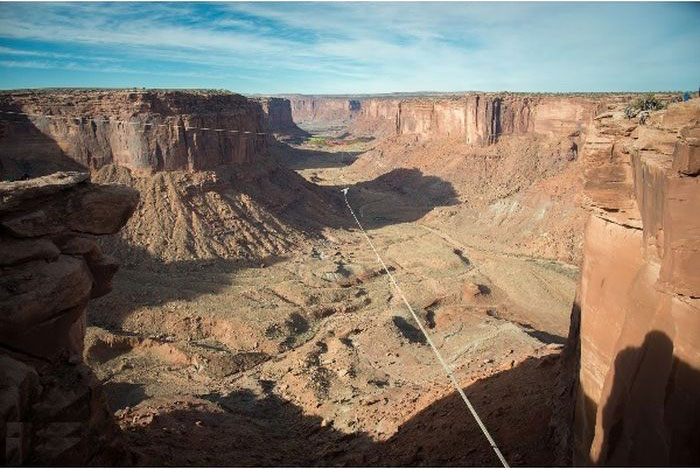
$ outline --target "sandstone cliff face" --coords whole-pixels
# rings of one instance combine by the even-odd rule
[[[120,233],[98,242],[106,252],[129,262],[159,266],[164,262],[198,259],[257,259],[287,251],[309,235],[304,233],[322,214],[327,203],[315,188],[292,171],[281,168],[269,157],[268,132],[295,136],[304,134],[291,120],[291,110],[288,100],[275,98],[252,100],[236,94],[214,92],[89,90],[52,90],[39,92],[14,92],[0,95],[0,111],[11,110],[12,114],[0,114],[0,180],[39,176],[65,170],[91,171],[93,178],[102,183],[122,183],[137,189],[144,195],[135,214]]]
[[[314,121],[346,121],[355,117],[359,114],[362,108],[362,100],[345,98],[305,96],[298,95],[289,97],[291,104],[292,115],[294,122],[299,123]]]
[[[259,98],[254,101],[259,103],[262,111],[266,130],[275,134],[286,136],[302,136],[307,135],[304,131],[297,126],[293,119],[292,114],[291,104],[289,100],[284,98]]]
[[[124,447],[98,382],[88,367],[81,362],[85,329],[85,309],[89,299],[103,295],[111,290],[111,280],[119,265],[115,260],[103,255],[94,240],[95,236],[115,233],[124,225],[136,206],[139,193],[127,187],[111,185],[92,185],[86,173],[57,173],[46,177],[11,183],[0,183],[0,437],[0,461],[12,465],[129,465],[131,457]]]
[[[519,136],[529,134],[537,134],[549,136],[576,137],[585,132],[589,126],[597,103],[593,100],[571,97],[564,98],[540,97],[497,96],[488,95],[467,95],[461,99],[421,101],[413,100],[402,102],[399,111],[397,129],[399,134],[412,134],[424,139],[439,138],[455,138],[470,144],[482,145],[492,143],[502,136]]]
[[[164,170],[198,170],[211,169],[223,164],[244,164],[253,162],[267,148],[264,133],[265,116],[260,104],[239,95],[172,91],[151,91],[137,92],[111,90],[107,91],[55,91],[0,94],[0,111],[25,114],[0,114],[0,170],[2,179],[44,175],[58,169],[65,169],[65,164],[78,164],[87,169],[96,169],[109,164],[117,164],[138,172],[150,172]]]
[[[574,463],[625,466],[700,465],[700,278],[700,179],[697,174],[700,154],[700,101],[672,104],[666,110],[653,113],[644,125],[626,119],[618,107],[596,116],[596,125],[583,150],[590,215],[586,226],[580,289],[580,326],[580,365],[574,427]]]
[[[390,129],[394,135],[411,135],[423,140],[438,139],[454,139],[468,144],[483,145],[495,142],[501,135],[523,135],[533,133],[550,136],[567,136],[576,137],[586,132],[600,100],[591,98],[538,96],[524,97],[514,95],[478,94],[468,94],[462,96],[394,99],[386,98],[366,98],[351,100],[346,98],[316,97],[290,97],[295,122],[326,121],[341,120],[351,122],[351,129],[363,131],[373,128]]]

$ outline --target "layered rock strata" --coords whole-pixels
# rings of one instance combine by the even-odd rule
[[[90,170],[95,180],[104,183],[122,183],[138,189],[143,195],[136,214],[119,234],[99,242],[105,251],[131,263],[158,266],[174,261],[221,258],[231,259],[248,258],[257,259],[287,251],[299,243],[323,211],[316,203],[327,204],[313,185],[307,183],[293,171],[280,168],[269,155],[270,133],[298,136],[305,134],[292,122],[289,101],[281,98],[249,99],[233,93],[217,91],[99,90],[48,90],[0,93],[0,179],[11,180],[34,177],[66,170]]]
[[[265,128],[268,131],[281,136],[305,136],[308,134],[298,127],[293,119],[291,105],[289,100],[284,98],[259,98],[255,100],[260,104],[263,113]]]
[[[249,164],[266,150],[265,117],[261,104],[237,94],[216,92],[89,90],[12,92],[0,96],[0,177],[7,179],[40,176],[60,168],[59,163],[78,165],[91,170],[110,164],[116,164],[144,174],[164,170],[208,170],[224,164]]]
[[[99,383],[82,360],[86,305],[90,299],[104,295],[111,290],[111,280],[119,265],[115,260],[103,255],[95,242],[95,237],[115,233],[124,225],[134,210],[138,201],[138,192],[124,186],[91,184],[86,173],[58,173],[45,177],[10,183],[0,183],[0,440],[0,461],[12,465],[121,465],[131,463],[131,456],[124,447]]]
[[[552,136],[557,135],[578,136],[588,128],[600,99],[576,97],[532,96],[485,94],[472,94],[446,97],[376,98],[346,98],[291,96],[292,114],[296,122],[351,120],[352,127],[367,128],[371,122],[378,128],[390,128],[394,135],[412,135],[422,139],[452,139],[471,144],[481,145],[493,143],[502,135],[522,135],[533,133]]]
[[[293,95],[288,98],[291,104],[291,111],[294,122],[301,123],[312,121],[346,121],[357,116],[363,107],[363,101],[353,98],[323,97],[299,95]]]
[[[574,463],[621,466],[696,466],[700,464],[700,283],[700,105],[699,99],[671,105],[665,110],[653,113],[643,125],[625,118],[620,106],[595,117],[596,125],[583,150],[589,217],[585,230],[580,290],[580,318],[573,318],[574,324],[580,324],[580,336],[574,335],[572,347],[581,349],[573,433]]]

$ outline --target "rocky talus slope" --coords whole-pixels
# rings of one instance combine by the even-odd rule
[[[284,169],[268,167],[262,164],[256,168],[249,167],[244,170],[245,176],[234,168],[223,167],[215,171],[189,172],[185,171],[161,172],[145,177],[136,176],[127,169],[114,165],[106,166],[93,173],[95,181],[107,183],[114,182],[131,186],[143,194],[135,215],[121,232],[104,240],[101,245],[109,253],[132,264],[151,265],[187,260],[202,260],[224,258],[254,261],[287,252],[304,244],[308,238],[317,237],[322,224],[318,222],[320,215],[326,213],[328,222],[334,220],[333,214],[328,213],[328,202],[312,186]],[[314,204],[320,209],[316,213],[313,209]]]
[[[131,462],[131,455],[127,450],[105,400],[100,383],[82,360],[86,320],[85,309],[90,299],[104,295],[111,290],[111,279],[119,266],[115,260],[103,255],[95,242],[95,237],[115,233],[125,224],[137,205],[138,192],[124,186],[91,184],[86,173],[58,173],[25,181],[0,184],[0,440],[0,462],[11,465],[48,465],[60,462],[64,465],[122,465]]]
[[[594,133],[583,149],[586,172],[585,188],[590,215],[586,224],[579,295],[580,313],[574,308],[572,347],[581,351],[574,425],[574,463],[621,466],[698,466],[700,460],[700,254],[700,99],[671,105],[667,109],[652,113],[644,124],[626,118],[619,107],[595,117]]]
[[[289,101],[282,99],[249,99],[233,93],[196,91],[52,90],[0,93],[0,110],[14,113],[0,115],[0,178],[9,180],[44,175],[59,170],[91,170],[95,180],[103,183],[116,182],[137,188],[143,196],[135,215],[120,233],[101,242],[107,252],[130,262],[147,264],[196,259],[239,258],[258,260],[270,255],[287,252],[308,238],[317,236],[324,225],[335,221],[325,194],[292,171],[279,167],[267,156],[272,132],[288,135],[304,135],[291,120]]]
[[[384,137],[356,159],[352,168],[371,177],[377,177],[395,168],[413,168],[451,184],[459,193],[459,205],[434,211],[423,222],[449,227],[465,244],[480,244],[518,255],[546,257],[574,264],[580,263],[583,226],[586,214],[579,199],[583,191],[582,169],[579,154],[592,129],[594,116],[611,104],[622,101],[625,97],[533,96],[482,94],[469,94],[454,97],[391,99],[365,99],[348,126],[354,132],[377,132]],[[409,192],[415,188],[405,184],[402,190]],[[386,135],[386,123],[391,123],[392,130]]]

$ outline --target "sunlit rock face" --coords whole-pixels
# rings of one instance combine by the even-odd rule
[[[336,97],[329,97],[298,95],[293,95],[289,97],[291,105],[291,111],[294,122],[301,123],[312,121],[335,121],[351,119],[359,115],[362,111],[364,102],[361,100]]]
[[[700,125],[700,100],[672,104],[665,110],[653,113],[644,124],[625,118],[619,108],[598,116],[592,133],[583,149],[583,157],[586,167],[586,192],[590,214],[585,231],[580,291],[580,333],[580,362],[574,426],[574,465],[592,464],[620,466],[700,465],[700,409],[697,398],[700,394],[700,217],[700,181],[697,168]]]
[[[295,122],[330,122],[335,121],[352,122],[352,127],[361,129],[369,127],[387,129],[395,135],[412,135],[424,140],[447,138],[478,145],[493,143],[501,136],[534,133],[551,136],[576,137],[587,130],[600,100],[576,97],[529,96],[472,93],[445,97],[374,97],[353,99],[337,97],[289,96]]]
[[[111,280],[118,267],[117,261],[102,254],[94,239],[99,236],[115,233],[125,224],[137,205],[139,193],[124,186],[91,184],[86,173],[62,172],[23,181],[0,183],[0,426],[0,461],[12,465],[121,465],[131,463],[131,456],[125,447],[107,404],[99,382],[82,360],[86,306],[90,299],[104,295],[111,290]]]

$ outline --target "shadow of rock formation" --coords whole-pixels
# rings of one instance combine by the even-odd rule
[[[122,260],[120,269],[116,274],[113,281],[115,288],[113,292],[92,302],[88,308],[88,319],[91,325],[120,330],[126,317],[134,311],[144,307],[157,307],[173,301],[192,301],[202,296],[215,295],[229,287],[236,272],[242,269],[273,265],[285,259],[283,256],[268,256],[259,260],[237,259],[217,259],[164,261],[152,255],[143,247],[126,242],[117,236],[102,245],[103,251],[116,258]]]
[[[674,354],[674,344],[667,335],[659,331],[650,331],[639,348],[626,348],[616,356],[614,368],[614,380],[609,397],[603,408],[601,425],[603,434],[599,457],[595,464],[610,466],[682,466],[697,467],[700,463],[700,372],[677,358]]]
[[[177,409],[157,399],[145,402],[137,408],[119,411],[132,447],[144,457],[143,463],[170,466],[195,465],[224,466],[499,466],[498,461],[488,443],[457,393],[452,393],[420,411],[400,426],[398,431],[386,441],[375,441],[364,432],[344,433],[318,417],[305,414],[302,409],[274,393],[275,384],[270,382],[259,396],[246,389],[227,395],[208,395],[189,401],[186,407]],[[549,422],[551,416],[553,384],[559,364],[556,354],[539,358],[530,358],[516,366],[470,385],[465,390],[511,464],[522,466],[547,466],[553,463]]]
[[[26,115],[1,113],[0,118],[0,181],[11,181],[34,178],[49,175],[59,171],[86,171],[85,167],[67,156],[55,140],[50,137],[47,132],[42,131],[38,126],[49,126],[49,120],[44,118],[38,119],[35,124]],[[16,106],[2,105],[3,110],[18,113],[23,111]]]
[[[118,410],[127,407],[132,407],[140,403],[148,397],[145,392],[143,384],[139,384],[120,382],[109,382],[102,385],[104,392],[108,399],[108,404],[111,410]]]
[[[414,221],[419,219],[438,206],[450,206],[458,203],[458,195],[452,184],[438,177],[424,174],[418,169],[402,169],[395,169],[372,180],[359,182],[349,186],[348,197],[351,205],[365,228],[374,229],[389,225]],[[341,192],[346,186],[319,186],[309,182],[297,175],[290,175],[290,170],[280,167],[271,171],[264,180],[259,179],[253,184],[243,181],[235,184],[262,203],[283,220],[301,231],[316,233],[327,227],[334,228],[357,228],[348,211]],[[280,189],[299,195],[280,207]]]
[[[356,214],[365,229],[376,229],[389,225],[417,221],[433,209],[437,207],[455,205],[459,203],[458,194],[451,183],[435,176],[423,174],[419,169],[398,168],[381,175],[373,180],[360,182],[350,186],[348,193],[348,199]],[[333,189],[339,192],[343,188],[339,186]],[[354,222],[348,228],[356,227]]]
[[[269,145],[271,155],[280,164],[292,170],[316,169],[329,168],[342,168],[348,166],[354,162],[357,156],[363,153],[358,151],[346,152],[329,152],[321,150],[305,149],[290,146],[282,142],[277,141]]]

